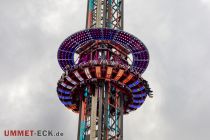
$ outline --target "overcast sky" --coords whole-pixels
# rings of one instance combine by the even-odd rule
[[[145,44],[149,50],[151,59],[149,66],[143,76],[149,82],[154,94],[154,99],[147,99],[142,108],[124,117],[124,140],[209,140],[210,136],[210,62],[210,0],[125,0],[125,31],[129,32],[140,38]],[[86,4],[86,0],[0,0],[0,140],[49,140],[53,139],[58,140],[75,140],[77,133],[78,115],[66,109],[60,102],[57,96],[56,89],[56,84],[62,73],[57,61],[56,55],[59,46],[65,38],[73,33],[85,28]],[[48,137],[27,137],[23,138],[19,137],[12,138],[3,136],[4,129],[34,129],[32,130],[44,129],[63,132],[65,136],[56,138]]]

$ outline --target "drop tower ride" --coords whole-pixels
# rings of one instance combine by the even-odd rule
[[[124,0],[88,0],[87,9],[86,29],[78,32],[70,36],[60,45],[57,56],[59,64],[64,72],[57,84],[57,91],[59,99],[66,107],[74,112],[79,114],[78,134],[77,139],[80,140],[123,140],[123,115],[127,114],[141,107],[147,96],[152,97],[151,91],[147,82],[142,77],[143,72],[146,70],[149,62],[149,54],[147,49],[141,41],[133,35],[123,31],[124,11]]]

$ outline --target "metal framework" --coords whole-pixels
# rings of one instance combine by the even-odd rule
[[[122,139],[123,133],[123,102],[122,97],[119,91],[114,91],[114,90],[113,86],[111,91],[111,87],[110,83],[105,83],[101,82],[99,83],[94,85],[92,90],[92,94],[93,93],[91,97],[90,96],[84,99],[81,103],[79,123],[78,132],[78,140],[83,140],[90,139],[92,140],[96,138],[99,140],[114,139]],[[109,100],[113,100],[112,102]]]
[[[119,29],[123,30],[123,6],[124,0],[88,0],[87,17],[87,18],[86,28],[100,28],[105,27],[115,29]]]
[[[147,82],[141,76],[148,66],[149,60],[149,54],[147,48],[139,39],[128,33],[123,31],[123,14],[124,0],[88,0],[87,11],[86,30],[81,31],[74,34],[67,38],[60,46],[58,52],[58,61],[64,73],[58,82],[57,92],[60,100],[67,108],[79,114],[78,134],[77,139],[80,140],[123,140],[123,115],[135,110],[143,104],[147,96],[152,97],[151,91]],[[133,55],[133,60],[131,64],[128,63],[129,55]],[[74,58],[75,53],[79,56],[77,62]]]

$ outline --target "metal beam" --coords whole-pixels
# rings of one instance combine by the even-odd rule
[[[79,115],[78,126],[78,131],[77,140],[80,140],[80,130],[81,122],[82,108],[82,101],[80,101],[80,109],[79,113],[80,111]]]
[[[123,94],[120,94],[120,125],[119,123],[120,131],[120,140],[123,140],[123,120],[124,106],[124,98]]]
[[[103,103],[103,99],[104,89],[104,85],[103,83],[100,87],[99,85],[99,104],[98,113],[99,111],[98,118],[98,132],[97,137],[98,135],[98,140],[101,140],[102,138],[102,132],[103,128],[102,130],[103,124],[103,105],[102,107]]]
[[[92,96],[91,107],[91,118],[90,133],[90,140],[95,140],[96,134],[96,123],[97,119],[96,121],[97,117],[97,104],[98,92],[98,88],[96,85],[95,92]]]

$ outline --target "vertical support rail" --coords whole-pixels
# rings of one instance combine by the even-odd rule
[[[121,0],[121,25],[120,29],[123,30],[124,28],[124,0]]]
[[[107,27],[106,23],[107,24],[106,20],[107,18],[107,0],[104,0],[103,7],[103,19],[104,17],[103,22],[103,26],[101,27]]]
[[[109,28],[112,28],[112,23],[111,25],[112,17],[112,0],[108,0],[108,7],[107,11],[108,9],[107,14],[107,25],[105,25]]]
[[[108,138],[109,132],[108,128],[109,130],[109,101],[110,87],[110,82],[108,82],[105,86],[105,92],[106,90],[105,94],[104,107],[104,135],[103,133],[104,139],[102,140],[108,140],[109,136]]]
[[[99,86],[99,102],[98,113],[99,111],[98,116],[98,132],[97,137],[98,135],[98,140],[101,140],[102,138],[102,134],[103,120],[103,99],[104,89],[104,85],[103,82],[101,86]]]
[[[93,19],[94,13],[94,7],[95,3],[94,5],[95,1],[96,0],[86,0],[88,1],[87,4],[87,10],[86,25],[86,29],[91,28],[91,27],[93,24],[93,23],[94,17]]]
[[[120,120],[119,118],[120,122],[119,126],[120,128],[120,140],[123,140],[123,119],[124,105],[124,98],[123,94],[120,94]]]
[[[92,94],[91,109],[91,118],[90,133],[90,140],[95,140],[96,134],[96,123],[97,119],[96,121],[97,117],[97,106],[98,92],[98,86],[96,86],[95,91],[95,92],[96,93]]]
[[[102,0],[98,0],[97,3],[97,9],[96,16],[97,14],[96,19],[96,28],[101,28],[102,27],[101,24],[102,17],[101,12],[102,4]]]
[[[80,140],[80,131],[81,133],[80,129],[81,125],[81,121],[82,109],[82,100],[80,103],[80,109],[79,113],[80,111],[79,116],[78,127],[78,131],[77,140]],[[80,98],[80,100],[81,100],[81,99]]]
[[[86,19],[86,29],[90,28],[89,27],[89,21],[90,15],[89,17],[90,12],[89,5],[90,5],[90,1],[88,0],[87,1],[87,6]]]
[[[118,127],[118,107],[119,101],[118,96],[118,92],[116,92],[115,95],[115,139],[117,139],[118,129],[117,131]]]
[[[80,107],[80,114],[79,118],[78,133],[78,140],[84,140],[85,139],[85,135],[84,132],[85,134],[86,124],[86,99],[82,100],[81,98]]]

